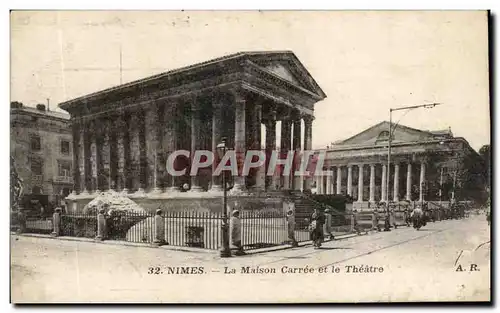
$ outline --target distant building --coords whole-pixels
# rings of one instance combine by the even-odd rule
[[[21,202],[24,206],[33,199],[37,199],[43,204],[50,202],[59,202],[73,190],[72,163],[72,137],[70,123],[68,114],[46,110],[45,105],[39,104],[36,108],[23,106],[21,102],[12,102],[10,112],[11,141],[10,150],[11,155],[14,159],[16,168],[23,181],[23,192],[24,196]]]
[[[427,131],[399,125],[394,129],[391,140],[391,164],[390,171],[387,170],[388,154],[389,122],[383,121],[347,139],[334,142],[326,148],[326,155],[323,170],[328,171],[328,175],[317,178],[312,191],[321,194],[342,194],[352,196],[355,200],[355,206],[366,207],[368,203],[383,201],[397,202],[402,200],[415,201],[426,201],[473,200],[482,201],[485,195],[485,182],[483,174],[483,162],[479,155],[464,138],[454,136],[450,129],[435,131]],[[388,172],[390,179],[387,187],[386,179]]]

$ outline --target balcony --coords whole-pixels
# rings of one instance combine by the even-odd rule
[[[54,176],[53,178],[53,182],[56,183],[62,183],[73,184],[73,177],[69,176]]]

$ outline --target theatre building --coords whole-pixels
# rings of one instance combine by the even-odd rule
[[[175,165],[176,169],[188,168],[185,176],[171,176],[166,170],[166,162],[168,155],[177,150],[189,150],[193,156],[195,150],[209,150],[215,152],[223,137],[227,138],[227,147],[234,150],[239,157],[249,149],[264,149],[268,152],[278,150],[282,152],[304,150],[311,150],[312,135],[311,131],[315,103],[325,98],[325,94],[293,52],[286,51],[273,52],[243,52],[174,70],[97,92],[61,103],[59,107],[70,113],[73,137],[73,154],[75,191],[68,199],[76,211],[86,204],[100,191],[111,189],[123,193],[146,208],[156,208],[160,205],[179,208],[200,205],[204,206],[221,201],[221,177],[211,175],[214,167],[203,169],[194,176],[189,175],[190,158],[177,157]],[[289,189],[310,189],[313,178],[266,177],[263,167],[251,172],[248,177],[235,176],[230,179],[230,195],[234,197],[263,198],[278,197],[279,191]],[[281,141],[276,141],[276,129],[281,128]]]
[[[452,199],[461,200],[477,200],[484,196],[485,182],[482,173],[482,162],[480,157],[464,138],[454,136],[450,129],[435,131],[420,130],[401,125],[394,126],[391,141],[391,162],[388,168],[388,154],[389,122],[383,121],[347,139],[335,142],[324,149],[317,150],[326,153],[324,168],[328,175],[316,177],[314,192],[320,194],[339,194],[350,195],[354,200],[353,208],[368,208],[368,204],[384,201],[398,202],[402,200],[415,201],[448,202]],[[389,185],[387,185],[387,175],[389,175]]]

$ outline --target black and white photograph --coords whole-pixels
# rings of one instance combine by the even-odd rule
[[[491,303],[491,126],[490,107],[489,12],[484,10],[440,11],[305,11],[265,10],[227,11],[11,10],[10,23],[10,302],[15,304],[70,303],[427,303],[465,302]]]

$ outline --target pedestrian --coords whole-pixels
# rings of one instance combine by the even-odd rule
[[[323,225],[325,221],[325,217],[323,213],[318,209],[320,208],[315,207],[313,213],[311,217],[311,224],[309,225],[309,229],[312,241],[315,249],[319,249],[321,246],[324,237],[323,234]]]
[[[352,230],[354,233],[355,231],[357,235],[360,235],[360,228],[357,221],[358,221],[358,213],[356,209],[353,210],[352,219]]]
[[[374,209],[372,215],[372,230],[375,230],[380,231],[379,220],[378,210],[378,206],[375,208]]]
[[[288,237],[291,243],[292,247],[298,247],[298,244],[295,238],[295,223],[296,225],[295,219],[295,215],[293,209],[288,209],[287,214],[287,223]]]
[[[240,213],[237,209],[232,212],[232,216],[230,220],[230,227],[231,239],[232,243],[237,249],[236,253],[234,254],[238,256],[240,255],[244,255],[245,253],[243,250],[242,242],[241,237],[241,224]]]
[[[332,233],[332,216],[329,209],[325,209],[325,223],[323,228],[325,236],[326,235],[328,235],[328,237],[331,241],[332,240],[334,239],[334,235]]]

